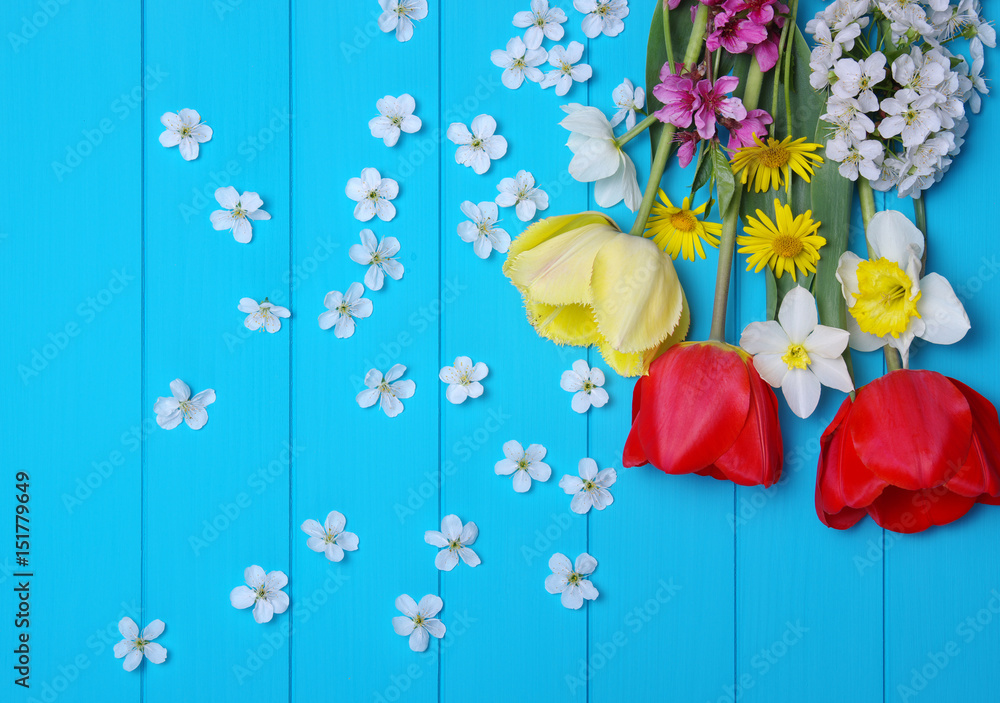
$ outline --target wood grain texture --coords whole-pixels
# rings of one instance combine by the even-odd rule
[[[565,41],[581,41],[595,76],[562,98],[531,83],[508,91],[488,55],[520,31],[509,20],[529,3],[436,1],[405,45],[378,30],[379,3],[191,1],[98,4],[69,0],[15,0],[0,10],[9,39],[2,49],[8,197],[0,245],[13,331],[0,339],[6,365],[0,403],[8,482],[19,469],[32,474],[32,688],[0,682],[0,699],[24,703],[193,700],[234,701],[618,701],[939,701],[995,699],[1000,585],[995,509],[980,506],[956,525],[905,538],[867,522],[842,533],[820,525],[812,505],[818,437],[843,398],[827,392],[813,418],[801,422],[782,406],[786,464],[783,482],[768,491],[620,465],[634,384],[610,371],[597,352],[556,346],[535,336],[497,253],[482,261],[457,234],[462,200],[492,201],[499,181],[526,168],[551,198],[545,216],[594,209],[593,191],[569,177],[561,105],[578,101],[612,112],[612,90],[626,77],[641,85],[651,2],[633,2],[623,35],[587,40],[569,0]],[[968,338],[954,347],[917,347],[912,365],[947,373],[1000,401],[993,320],[1000,281],[993,222],[998,203],[987,176],[996,158],[996,111],[988,98],[956,165],[929,197],[929,268],[951,279],[974,324]],[[363,227],[400,240],[404,277],[368,293],[375,310],[346,341],[318,328],[324,294],[362,280],[366,270],[347,256]],[[288,573],[292,608],[264,626],[227,598],[251,563]],[[495,117],[509,151],[481,176],[456,163],[446,127],[485,113]],[[127,674],[111,653],[120,617],[165,620],[168,663]],[[441,595],[448,634],[418,655],[393,630],[394,600],[401,593]],[[439,573],[424,535],[450,513],[478,523],[481,566]],[[158,429],[152,407],[175,377],[219,395],[203,431]],[[620,472],[611,508],[575,516],[557,482],[587,456]],[[576,612],[543,589],[550,555],[595,556],[598,600]],[[249,246],[210,226],[216,187],[260,192],[272,220],[257,223]],[[395,220],[358,223],[343,187],[368,166],[401,183]],[[397,419],[355,403],[366,372],[403,363],[417,390]],[[553,476],[520,495],[493,469],[510,439],[546,445]],[[161,113],[196,108],[216,133],[192,163],[158,144]],[[377,98],[412,94],[424,126],[389,148],[368,133]],[[610,404],[577,416],[558,378],[578,357],[606,370]],[[336,565],[308,549],[301,523],[343,512],[361,547]],[[676,264],[693,312],[691,339],[707,336],[717,256]],[[738,254],[727,332],[730,342],[765,309],[763,282]],[[449,404],[437,372],[461,354],[490,366],[482,398]],[[269,299],[293,310],[278,334],[248,333],[236,305],[243,296]],[[6,541],[0,551],[0,622],[13,623],[14,557]],[[662,185],[672,199],[682,199],[694,175],[671,164]],[[880,355],[854,355],[859,384],[884,372]],[[13,679],[12,626],[0,627],[0,667]],[[649,147],[643,137],[627,146],[645,179]],[[503,208],[501,225],[514,237],[527,226]],[[878,208],[913,209],[891,195],[877,197]],[[625,229],[633,216],[619,205],[608,212]],[[799,17],[810,17],[823,2],[802,0]],[[864,242],[856,211],[852,249]]]

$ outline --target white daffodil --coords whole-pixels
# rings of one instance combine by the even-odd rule
[[[207,406],[215,402],[216,396],[214,389],[208,389],[197,394],[192,398],[189,386],[180,379],[176,379],[169,384],[173,397],[158,397],[154,405],[157,423],[161,428],[169,430],[178,426],[182,420],[192,429],[197,430],[202,428],[208,421]]]
[[[541,460],[546,456],[547,451],[544,446],[537,444],[532,444],[525,450],[519,442],[512,440],[503,444],[504,459],[496,463],[495,470],[496,475],[507,476],[513,474],[513,485],[515,492],[521,493],[529,491],[533,479],[543,482],[548,481],[551,475],[551,469],[549,465]]]
[[[633,212],[638,209],[642,196],[637,180],[636,169],[631,159],[617,143],[611,123],[598,108],[573,103],[561,107],[568,115],[558,124],[571,132],[567,144],[573,154],[568,170],[576,181],[595,183],[594,194],[596,203],[603,208],[611,207],[622,201]]]
[[[440,597],[432,594],[426,595],[417,604],[408,594],[403,594],[396,599],[395,606],[404,615],[394,617],[392,622],[395,632],[402,636],[408,636],[410,649],[415,652],[422,652],[427,649],[429,642],[429,635],[439,639],[445,636],[446,627],[440,620],[434,617],[443,609],[443,603]]]
[[[472,360],[465,356],[460,356],[455,359],[454,365],[443,367],[439,373],[439,377],[442,382],[449,384],[445,394],[448,401],[454,404],[461,404],[468,398],[479,398],[485,390],[480,382],[488,375],[488,368],[486,364],[478,362],[473,365]]]
[[[425,532],[425,542],[440,549],[435,559],[435,567],[442,571],[451,571],[461,561],[472,567],[478,566],[481,562],[480,557],[468,546],[475,543],[478,536],[478,528],[474,522],[463,523],[457,515],[451,514],[444,517],[441,522],[441,531],[430,530]]]
[[[266,573],[260,566],[254,565],[246,568],[244,574],[246,585],[237,587],[232,590],[230,596],[231,604],[238,609],[244,609],[253,606],[253,617],[257,623],[262,624],[270,621],[274,614],[280,614],[286,611],[289,605],[289,597],[282,589],[288,584],[287,576],[283,572],[273,571]]]
[[[394,31],[397,40],[401,42],[409,41],[413,34],[413,21],[425,19],[428,13],[428,6],[426,0],[378,0],[383,10],[378,19],[378,25],[380,30],[386,33]]]
[[[592,69],[588,64],[578,63],[582,57],[584,46],[578,42],[572,40],[566,48],[558,44],[548,52],[548,61],[554,70],[547,71],[540,85],[544,88],[555,86],[555,92],[557,96],[564,96],[572,86],[573,82],[584,82],[590,79],[592,75]]]
[[[362,297],[365,289],[360,282],[353,282],[344,294],[336,290],[328,292],[324,299],[324,306],[329,309],[319,315],[318,319],[320,328],[324,330],[334,327],[335,336],[339,338],[349,338],[355,333],[355,319],[363,319],[368,317],[372,314],[373,306],[371,300]]]
[[[525,78],[536,83],[542,82],[543,74],[537,67],[547,61],[547,52],[542,48],[528,49],[520,37],[514,37],[509,40],[505,50],[494,50],[491,54],[491,61],[497,66],[504,69],[501,76],[501,81],[506,88],[517,89],[522,85]]]
[[[550,559],[548,565],[552,572],[545,580],[545,589],[551,594],[561,594],[561,604],[568,609],[581,609],[584,600],[594,600],[600,595],[589,579],[583,578],[593,573],[597,566],[597,562],[590,554],[582,553],[577,557],[574,565],[563,553],[556,553]]]
[[[594,38],[602,34],[611,37],[618,36],[624,29],[623,19],[628,16],[629,12],[627,0],[573,0],[575,10],[587,14],[581,25],[585,35],[589,38]]]
[[[530,0],[531,11],[521,11],[514,14],[513,25],[519,28],[526,28],[524,36],[524,42],[528,49],[537,49],[545,38],[555,41],[561,40],[565,34],[561,23],[568,21],[564,11],[559,8],[550,8],[548,0]]]
[[[598,470],[597,462],[590,458],[584,458],[579,461],[578,468],[579,476],[565,475],[560,479],[559,484],[566,494],[573,496],[571,503],[571,510],[578,514],[587,514],[592,507],[597,510],[602,510],[614,502],[613,496],[608,489],[616,482],[617,478],[616,470],[612,468]]]
[[[519,170],[514,178],[503,178],[497,186],[499,193],[495,199],[496,204],[502,207],[515,207],[516,216],[523,222],[530,221],[535,215],[538,210],[544,210],[548,208],[549,202],[547,193],[539,188],[535,187],[535,181],[533,176],[529,171]]]
[[[819,325],[815,300],[805,287],[797,286],[787,293],[783,300],[776,320],[750,323],[744,330],[739,345],[753,356],[753,363],[760,376],[773,387],[781,389],[791,410],[801,418],[809,417],[817,406],[823,385],[845,392],[854,390],[850,374],[842,355],[848,344],[849,334],[846,330]]]
[[[382,178],[378,170],[370,167],[362,170],[360,178],[349,178],[345,191],[348,197],[357,202],[354,211],[354,217],[360,221],[367,222],[376,216],[383,221],[391,221],[395,216],[396,210],[391,201],[396,198],[399,192],[399,186],[395,180],[388,178]]]
[[[559,386],[566,391],[574,393],[571,406],[576,413],[585,413],[591,406],[599,408],[604,406],[609,400],[609,395],[602,387],[605,381],[604,372],[598,368],[591,369],[585,360],[581,359],[572,363],[572,369],[563,372]]]
[[[125,671],[133,671],[138,667],[144,656],[151,662],[157,664],[163,663],[167,656],[167,649],[152,641],[164,631],[164,622],[158,619],[151,622],[142,630],[141,635],[135,622],[130,617],[125,617],[119,622],[118,627],[123,639],[114,645],[113,651],[116,658],[124,658],[123,667]]]
[[[160,134],[159,141],[163,147],[178,146],[183,159],[189,161],[196,159],[199,153],[199,144],[209,141],[213,135],[213,130],[206,124],[202,123],[199,113],[191,109],[183,109],[176,113],[167,112],[163,114],[160,119],[166,130]]]
[[[331,511],[327,516],[323,525],[312,519],[305,520],[301,526],[302,531],[309,535],[306,546],[313,551],[325,553],[326,558],[332,562],[339,562],[343,560],[345,551],[354,551],[358,549],[359,541],[356,534],[344,530],[346,519],[344,515],[337,511]]]
[[[357,263],[369,267],[364,278],[364,285],[370,290],[381,290],[384,283],[384,276],[387,275],[394,280],[399,280],[403,275],[405,267],[394,258],[401,246],[395,237],[385,237],[379,242],[371,229],[361,229],[360,235],[361,243],[350,246],[349,253],[350,258]]]
[[[412,397],[415,391],[415,383],[411,380],[399,380],[407,368],[403,365],[397,363],[387,371],[384,377],[381,372],[376,369],[371,369],[366,375],[364,382],[367,388],[357,394],[356,400],[360,407],[365,408],[371,407],[377,402],[388,417],[396,417],[405,409],[399,399],[406,399]]]
[[[263,202],[257,193],[245,191],[240,195],[235,188],[229,186],[220,188],[215,191],[215,196],[218,202],[224,209],[213,211],[209,217],[213,226],[216,231],[230,230],[238,243],[250,243],[252,236],[252,228],[251,221],[258,220],[267,220],[271,218],[270,214],[260,209]]]
[[[627,78],[613,90],[612,97],[617,110],[610,122],[612,127],[616,126],[624,120],[626,129],[632,129],[636,122],[636,112],[643,109],[645,97],[645,93],[643,87],[634,87],[631,81]]]
[[[246,328],[253,331],[264,330],[270,333],[274,333],[280,330],[281,325],[280,318],[290,318],[290,311],[286,308],[270,303],[267,298],[259,303],[251,298],[244,297],[239,301],[238,309],[242,312],[247,313],[244,323]]]
[[[509,234],[503,229],[493,226],[499,222],[498,215],[498,207],[495,202],[485,201],[476,205],[469,201],[464,201],[459,208],[470,219],[460,223],[457,228],[458,234],[463,241],[473,243],[475,254],[482,259],[488,258],[491,252],[495,250],[500,253],[506,253],[509,249],[511,241]]]
[[[418,132],[422,125],[422,121],[413,114],[415,107],[415,102],[412,96],[404,93],[398,97],[387,95],[375,102],[380,115],[369,120],[369,128],[373,137],[381,138],[386,146],[393,147],[399,139],[401,132],[412,133]]]
[[[496,121],[490,115],[482,114],[474,118],[471,124],[471,131],[462,123],[452,123],[447,129],[447,138],[458,146],[455,156],[456,162],[472,168],[475,173],[480,175],[489,170],[491,159],[499,159],[505,155],[507,150],[507,142],[505,138],[495,133],[497,126]]]
[[[900,212],[889,210],[875,214],[866,233],[873,259],[865,261],[850,251],[840,257],[837,274],[848,309],[847,324],[852,348],[862,351],[874,351],[888,344],[899,350],[905,367],[908,363],[909,346],[915,336],[936,344],[952,344],[962,339],[971,327],[965,310],[948,281],[934,272],[920,277],[925,240],[919,229]]]

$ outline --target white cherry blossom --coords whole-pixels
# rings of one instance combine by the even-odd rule
[[[439,377],[442,382],[449,384],[446,391],[446,398],[453,404],[461,404],[468,398],[478,398],[483,394],[484,388],[480,382],[488,375],[488,366],[482,362],[473,363],[469,357],[460,356],[455,359],[454,365],[443,367],[439,373]]]
[[[627,0],[573,0],[575,10],[587,14],[581,25],[585,35],[589,38],[594,38],[602,34],[611,37],[618,36],[624,29],[623,19],[628,16],[629,12]]]
[[[388,417],[397,417],[404,409],[401,399],[406,399],[412,397],[415,391],[415,383],[411,380],[400,380],[406,369],[404,365],[396,364],[387,371],[384,377],[380,371],[374,368],[368,371],[364,380],[367,389],[360,392],[356,395],[356,400],[360,407],[365,408],[371,407],[377,402]]]
[[[327,559],[332,562],[339,562],[343,560],[345,551],[354,551],[358,549],[359,541],[357,535],[351,532],[345,531],[346,519],[344,515],[337,511],[331,511],[327,516],[323,525],[313,519],[306,519],[301,526],[301,530],[309,536],[307,547],[313,551],[324,553]]]
[[[597,510],[602,510],[614,502],[613,496],[608,489],[617,481],[616,469],[610,468],[599,470],[596,461],[590,458],[584,458],[579,461],[578,468],[578,476],[565,475],[560,479],[559,484],[566,494],[573,496],[571,503],[571,510],[578,514],[587,514],[592,507]]]
[[[139,666],[144,656],[151,662],[155,664],[163,663],[167,656],[167,650],[159,644],[152,641],[162,633],[165,627],[163,621],[158,619],[151,622],[140,632],[135,622],[130,618],[126,616],[119,622],[118,627],[123,639],[114,645],[113,651],[116,658],[124,658],[123,667],[125,671],[133,671]]]
[[[421,20],[427,17],[428,7],[426,0],[378,0],[383,10],[378,19],[379,29],[386,33],[394,31],[397,40],[401,42],[409,41],[413,34],[414,20]]]
[[[380,114],[369,121],[369,128],[373,137],[381,138],[386,146],[393,147],[399,139],[401,132],[412,133],[418,132],[422,125],[422,121],[413,114],[415,109],[415,101],[411,95],[405,93],[397,97],[387,95],[377,101],[376,106]]]
[[[551,475],[551,467],[543,461],[547,452],[546,448],[539,444],[530,444],[526,450],[518,441],[510,440],[503,445],[504,459],[496,463],[495,470],[496,475],[507,476],[513,474],[513,487],[515,492],[522,493],[529,491],[533,479],[542,482],[548,481]]]
[[[266,573],[260,566],[254,565],[245,569],[244,575],[246,585],[237,587],[232,590],[230,596],[231,604],[238,609],[245,609],[253,606],[253,617],[257,623],[262,624],[271,621],[274,614],[280,614],[286,611],[289,605],[289,597],[282,589],[288,584],[287,576],[282,571],[273,571]]]
[[[274,333],[280,330],[281,324],[280,318],[289,318],[291,313],[287,308],[275,305],[266,298],[260,304],[252,298],[243,297],[239,303],[238,308],[241,312],[248,313],[243,325],[251,331],[265,330],[269,333]]]
[[[361,230],[360,235],[361,243],[352,245],[349,250],[349,257],[358,264],[369,266],[364,278],[364,285],[370,290],[379,290],[383,287],[385,274],[394,280],[399,280],[404,274],[404,266],[394,258],[399,251],[400,245],[395,237],[384,237],[380,242],[372,231],[366,228]]]
[[[410,649],[415,652],[423,652],[427,649],[430,635],[439,639],[445,636],[446,627],[436,616],[444,606],[440,597],[432,594],[426,595],[417,603],[408,594],[403,594],[396,599],[395,606],[404,615],[394,617],[392,622],[395,632],[400,635],[408,637]]]
[[[391,221],[397,212],[391,201],[395,199],[399,192],[399,186],[395,180],[388,178],[383,178],[377,169],[368,167],[362,170],[360,178],[349,178],[345,191],[348,197],[357,202],[354,211],[354,217],[360,221],[367,222],[376,216],[383,221]]]
[[[604,406],[609,400],[609,395],[602,387],[605,381],[604,371],[596,367],[591,369],[585,360],[581,359],[572,363],[572,369],[563,372],[559,386],[566,391],[574,393],[571,406],[576,413],[585,413],[591,406],[599,408]]]
[[[328,309],[319,315],[318,321],[321,329],[326,330],[332,327],[337,338],[349,338],[355,333],[355,319],[363,319],[368,317],[372,314],[373,306],[371,300],[363,297],[364,288],[360,282],[353,282],[344,294],[336,290],[328,292],[324,299],[324,306]]]
[[[196,159],[199,153],[199,144],[209,141],[213,135],[212,128],[201,122],[201,117],[197,111],[185,108],[176,113],[166,112],[161,117],[161,122],[167,129],[159,135],[159,141],[163,147],[179,146],[179,150],[184,160],[189,161]]]
[[[477,567],[481,562],[479,556],[468,546],[475,543],[478,536],[478,528],[474,522],[463,523],[457,515],[451,514],[444,517],[441,522],[441,531],[430,530],[425,532],[425,542],[440,549],[435,559],[435,567],[442,571],[451,571],[461,561],[471,567]]]
[[[154,405],[157,423],[161,428],[169,430],[178,426],[182,420],[193,430],[201,429],[208,422],[207,406],[215,402],[217,396],[212,388],[202,391],[192,397],[190,387],[180,379],[176,379],[169,384],[173,397],[159,397]]]
[[[592,75],[592,68],[587,64],[579,63],[582,57],[584,46],[579,42],[571,41],[566,48],[558,44],[548,52],[548,61],[554,70],[547,71],[540,85],[544,88],[555,86],[555,92],[557,96],[564,96],[569,90],[574,82],[584,82],[590,79]]]
[[[610,122],[612,127],[616,126],[624,120],[626,129],[632,129],[636,122],[636,112],[643,109],[645,98],[645,90],[641,87],[634,87],[631,81],[627,78],[613,90],[612,97],[617,110]]]
[[[232,186],[218,188],[214,193],[218,203],[225,209],[213,211],[209,217],[215,231],[230,230],[238,243],[249,243],[252,238],[252,228],[251,221],[260,220],[269,220],[272,216],[260,208],[263,202],[257,193],[245,191],[240,195]]]
[[[509,249],[511,241],[509,234],[503,229],[494,226],[499,222],[498,215],[498,207],[495,202],[487,201],[481,202],[477,205],[469,201],[465,201],[460,205],[461,211],[470,219],[460,223],[457,230],[459,236],[463,241],[473,243],[475,254],[482,259],[488,258],[491,252],[495,250],[500,253],[506,253]]]
[[[546,577],[545,584],[546,591],[551,594],[561,594],[561,604],[568,609],[581,609],[584,600],[594,600],[600,595],[589,579],[585,578],[593,573],[597,566],[597,561],[590,554],[582,553],[577,557],[574,565],[563,553],[556,553],[550,559],[548,564],[552,574]]]
[[[526,28],[523,40],[528,49],[537,49],[545,38],[555,41],[561,40],[564,35],[563,23],[567,21],[567,17],[562,9],[549,6],[549,0],[531,0],[530,6],[532,10],[518,12],[514,15],[513,25],[520,28]]]
[[[535,217],[536,211],[547,209],[549,204],[548,196],[546,192],[536,187],[533,175],[525,170],[519,170],[514,178],[503,178],[497,186],[499,193],[495,199],[496,204],[502,207],[515,207],[516,216],[522,221],[526,222]]]
[[[471,124],[471,131],[462,123],[452,123],[447,129],[447,138],[458,146],[455,156],[456,162],[472,168],[478,176],[489,170],[491,160],[502,158],[506,153],[508,144],[505,138],[495,133],[497,126],[496,121],[490,115],[482,114],[474,118]]]
[[[501,75],[501,81],[508,89],[517,89],[522,85],[525,78],[536,83],[540,83],[543,77],[542,71],[536,68],[547,60],[547,52],[542,48],[528,49],[520,37],[514,37],[508,41],[505,50],[494,50],[491,54],[491,61],[497,66],[504,69]]]

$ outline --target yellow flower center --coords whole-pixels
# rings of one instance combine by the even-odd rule
[[[788,258],[793,258],[803,251],[803,243],[800,238],[792,235],[783,234],[774,238],[772,245],[773,250],[777,255]]]
[[[424,624],[424,619],[422,615],[419,614],[412,619],[414,625],[418,627]]]
[[[681,232],[688,233],[695,231],[698,223],[694,214],[689,210],[682,209],[670,216],[671,225],[677,230]]]
[[[913,283],[899,265],[884,258],[871,261],[863,261],[859,263],[857,271],[859,291],[854,305],[849,309],[862,331],[878,336],[891,334],[895,339],[906,330],[912,317],[920,317],[917,306],[921,293],[911,294]]]
[[[764,148],[760,149],[758,157],[762,166],[769,168],[780,168],[787,165],[791,156],[790,152],[780,143],[770,139],[771,144]]]
[[[781,357],[783,362],[790,368],[806,369],[811,364],[811,360],[804,346],[800,344],[793,344],[788,347],[786,354]]]
[[[579,584],[581,580],[581,576],[578,573],[574,572],[570,574],[567,580],[570,585],[574,585]]]

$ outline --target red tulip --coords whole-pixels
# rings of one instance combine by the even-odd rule
[[[867,512],[878,525],[895,532],[912,533],[959,519],[977,502],[1000,504],[1000,422],[995,407],[979,393],[957,381],[927,370],[896,370],[859,389],[853,402],[848,397],[822,436],[816,487],[816,509],[820,520],[830,527],[845,529],[857,523]]]
[[[689,342],[675,345],[652,363],[647,374],[636,383],[633,399],[633,424],[623,452],[623,466],[630,467],[650,463],[668,474],[700,474],[745,485],[771,485],[779,479],[782,461],[782,445],[776,397],[771,387],[760,378],[749,356],[737,347],[717,342]]]

